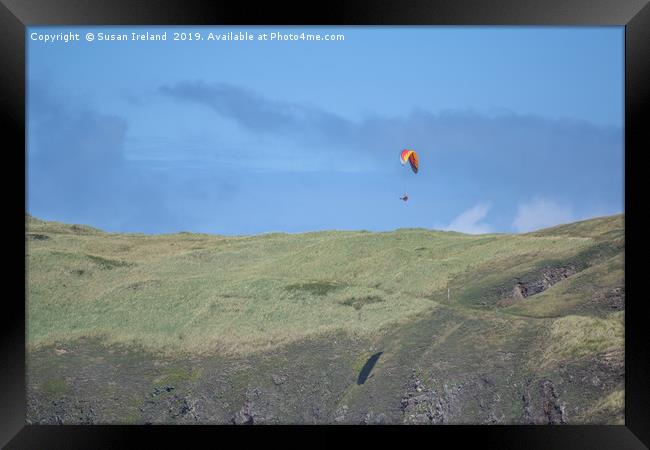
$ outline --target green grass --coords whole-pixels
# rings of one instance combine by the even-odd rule
[[[202,372],[200,369],[196,370],[191,370],[184,367],[173,367],[168,369],[160,376],[154,380],[154,386],[158,387],[171,386],[173,387],[186,382],[195,383],[200,379]]]
[[[547,338],[541,342],[543,349],[541,357],[537,362],[541,367],[563,361],[574,361],[587,356],[591,356],[604,353],[609,350],[616,349],[624,349],[624,325],[622,315],[614,315],[610,319],[582,316],[567,316],[554,320],[551,324]]]
[[[403,229],[387,233],[357,232],[327,232],[230,237],[186,233],[155,235],[106,233],[89,227],[49,222],[27,217],[27,232],[48,237],[27,240],[27,346],[36,348],[85,337],[100,337],[108,343],[142,346],[156,351],[198,353],[214,352],[246,354],[317,336],[340,332],[362,336],[376,336],[444,306],[479,311],[493,311],[507,323],[516,314],[534,317],[580,314],[590,318],[596,314],[585,300],[591,290],[607,289],[621,283],[623,238],[622,216],[613,216],[523,235],[473,235],[418,229]],[[542,267],[577,263],[583,271],[573,285],[557,286],[518,305],[503,309],[497,305],[501,296],[512,289],[515,280],[535,276]],[[619,328],[606,322],[579,322],[581,329],[601,324],[609,331],[597,339],[618,341]],[[576,340],[561,322],[554,333]],[[543,302],[531,303],[538,296]],[[452,294],[447,301],[447,287]]]
[[[624,233],[624,226],[625,216],[623,214],[605,217],[596,220],[585,220],[569,224],[561,225],[530,233],[527,234],[530,236],[556,236],[583,237],[603,239],[613,238],[617,239],[622,237]]]
[[[60,395],[66,391],[66,384],[64,380],[56,378],[58,379],[50,379],[45,382],[42,387],[43,391],[47,394],[51,396],[55,396]]]
[[[624,415],[620,413],[624,410],[624,403],[625,398],[623,389],[619,389],[600,399],[584,416],[583,420],[588,423],[597,424],[605,424],[624,425]],[[618,417],[612,424],[611,417]]]

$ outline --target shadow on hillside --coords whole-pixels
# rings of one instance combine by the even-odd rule
[[[370,357],[364,365],[360,372],[358,377],[357,384],[360,385],[364,384],[378,360],[383,352],[377,352]]]

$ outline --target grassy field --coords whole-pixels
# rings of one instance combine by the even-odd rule
[[[27,216],[26,244],[28,379],[28,421],[36,423],[622,423],[624,391],[624,217],[620,215],[584,221],[521,235],[474,235],[418,229],[402,229],[391,232],[325,232],[231,237],[184,233],[169,235],[113,234],[84,226],[47,222]]]
[[[575,237],[562,227],[528,235],[468,235],[419,229],[404,229],[388,233],[350,232],[328,232],[230,237],[181,233],[169,235],[110,234],[87,227],[46,222],[29,217],[27,224],[27,279],[28,345],[34,348],[60,341],[93,336],[111,343],[136,344],[162,351],[247,353],[317,334],[343,330],[350,333],[373,334],[445,304],[469,307],[494,307],[495,295],[510,290],[513,279],[535,271],[538,266],[572,260],[598,247],[602,235],[623,229],[621,215],[574,225]],[[547,297],[544,302],[528,299],[510,307],[509,313],[534,316],[557,315],[580,308],[581,297],[602,285],[622,284],[622,261],[619,249],[613,250],[620,255],[590,268],[568,283],[558,285],[539,295]],[[502,291],[493,289],[504,284]]]

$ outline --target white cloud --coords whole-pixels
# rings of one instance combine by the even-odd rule
[[[446,230],[455,231],[471,234],[479,234],[488,233],[492,231],[491,227],[488,224],[481,222],[485,217],[491,208],[490,204],[480,203],[465,211],[455,218],[446,228]]]
[[[513,222],[513,228],[519,232],[527,232],[574,221],[576,220],[574,215],[570,208],[562,206],[550,199],[536,198],[531,201],[519,205],[517,214]]]

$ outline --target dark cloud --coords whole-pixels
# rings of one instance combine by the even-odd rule
[[[167,207],[158,188],[162,180],[145,171],[137,169],[125,159],[124,148],[128,127],[127,122],[123,118],[88,110],[79,110],[68,104],[58,100],[47,90],[34,83],[34,90],[29,100],[29,137],[27,169],[28,184],[27,197],[29,210],[34,215],[55,220],[86,223],[114,230],[128,229],[132,231],[146,229],[152,221],[158,221],[166,227],[173,227],[178,219]]]
[[[344,140],[350,136],[353,126],[350,122],[334,114],[329,113],[316,108],[294,103],[270,100],[250,90],[224,83],[213,83],[209,84],[199,81],[187,81],[168,86],[161,86],[158,92],[178,100],[189,101],[209,107],[222,116],[234,120],[242,126],[254,132],[265,133],[286,133],[295,135],[308,134],[318,134],[321,139],[332,140]]]

